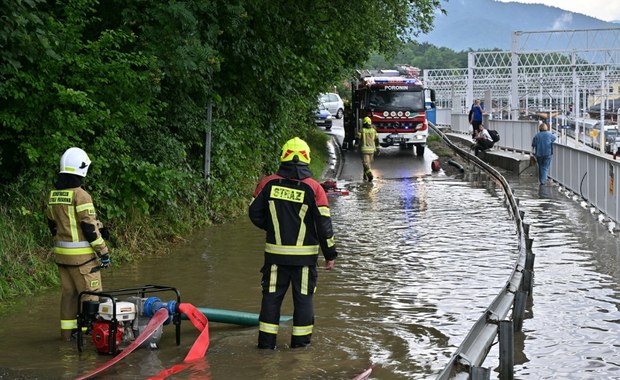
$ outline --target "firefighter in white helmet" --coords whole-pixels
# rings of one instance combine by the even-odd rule
[[[77,328],[78,298],[81,291],[102,291],[100,268],[107,268],[110,264],[109,252],[104,239],[108,232],[97,218],[91,195],[82,188],[82,183],[87,174],[91,161],[86,153],[82,149],[74,147],[65,151],[60,160],[60,169],[54,189],[50,191],[46,213],[50,230],[54,238],[54,256],[59,269],[62,289],[60,308],[60,318],[61,338],[70,341]],[[98,301],[98,297],[93,295],[84,295],[80,301]]]
[[[263,178],[254,192],[254,198],[249,208],[249,216],[254,225],[266,231],[266,240],[264,252],[264,265],[262,269],[262,299],[259,324],[258,349],[275,349],[279,325],[281,304],[290,284],[292,288],[294,303],[294,311],[291,344],[291,348],[304,347],[310,345],[314,324],[313,298],[317,280],[317,261],[320,250],[324,254],[326,271],[332,269],[337,255],[331,221],[328,198],[322,186],[314,179],[308,166],[310,162],[310,149],[306,142],[296,136],[284,144],[280,158],[280,167],[276,173]]]

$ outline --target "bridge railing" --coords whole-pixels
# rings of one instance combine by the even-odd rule
[[[581,149],[561,144],[554,144],[554,154],[550,171],[550,177],[561,185],[579,196],[585,201],[593,206],[600,212],[608,217],[614,228],[620,219],[620,193],[616,179],[620,178],[620,163],[609,156],[595,152],[585,151]]]
[[[531,152],[531,142],[533,137],[538,131],[538,122],[532,121],[489,120],[486,116],[483,123],[487,129],[497,130],[500,135],[500,141],[495,143],[495,147],[508,150],[528,153]],[[451,122],[450,127],[452,132],[472,135],[472,129],[468,119],[468,115],[460,114],[451,114]]]

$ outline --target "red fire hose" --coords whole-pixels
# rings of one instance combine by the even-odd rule
[[[137,348],[153,334],[168,318],[168,311],[164,308],[157,311],[151,319],[142,333],[129,345],[120,353],[112,359],[101,366],[90,372],[75,379],[76,380],[80,380],[87,379],[105,370],[118,362],[127,356]]]
[[[352,380],[367,380],[370,375],[374,367],[372,365],[367,368],[361,373],[354,377]]]
[[[172,367],[162,371],[150,379],[164,379],[187,368],[197,360],[203,358],[209,346],[209,342],[208,319],[202,312],[192,305],[188,303],[180,303],[178,306],[180,312],[184,313],[192,323],[201,333],[190,349],[183,362]],[[120,353],[108,362],[92,371],[75,379],[76,380],[84,380],[101,373],[127,356],[137,348],[153,334],[169,317],[167,308],[161,308],[156,312],[147,325],[144,331],[129,345]]]
[[[184,313],[192,323],[201,333],[190,349],[183,362],[161,371],[156,375],[147,380],[161,380],[180,372],[191,366],[196,360],[203,358],[209,346],[209,341],[208,320],[204,314],[194,306],[188,303],[180,303],[178,307],[180,312]]]

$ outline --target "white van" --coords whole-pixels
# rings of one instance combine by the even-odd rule
[[[620,130],[618,129],[618,125],[609,125],[605,127],[605,152],[607,153],[614,154],[620,146]]]
[[[334,93],[324,93],[319,95],[319,104],[323,104],[328,111],[338,119],[342,119],[344,112],[344,104],[341,98],[338,94]]]

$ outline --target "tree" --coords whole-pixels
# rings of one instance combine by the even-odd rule
[[[109,218],[125,218],[136,212],[145,214],[176,207],[181,203],[199,204],[208,190],[210,206],[226,199],[243,199],[254,177],[274,168],[273,155],[291,134],[306,135],[313,127],[306,116],[315,108],[316,94],[342,80],[369,58],[372,52],[395,52],[418,33],[431,30],[435,9],[441,9],[439,0],[403,1],[340,1],[200,0],[189,2],[155,2],[144,0],[76,0],[69,2],[29,1],[3,3],[0,14],[10,21],[0,32],[2,46],[0,68],[0,123],[3,127],[0,133],[0,181],[7,186],[30,186],[19,191],[37,195],[50,184],[60,154],[70,146],[82,146],[93,158],[91,189]],[[204,134],[208,128],[206,110],[210,101],[215,105],[212,151],[212,177],[207,187],[201,178]]]

